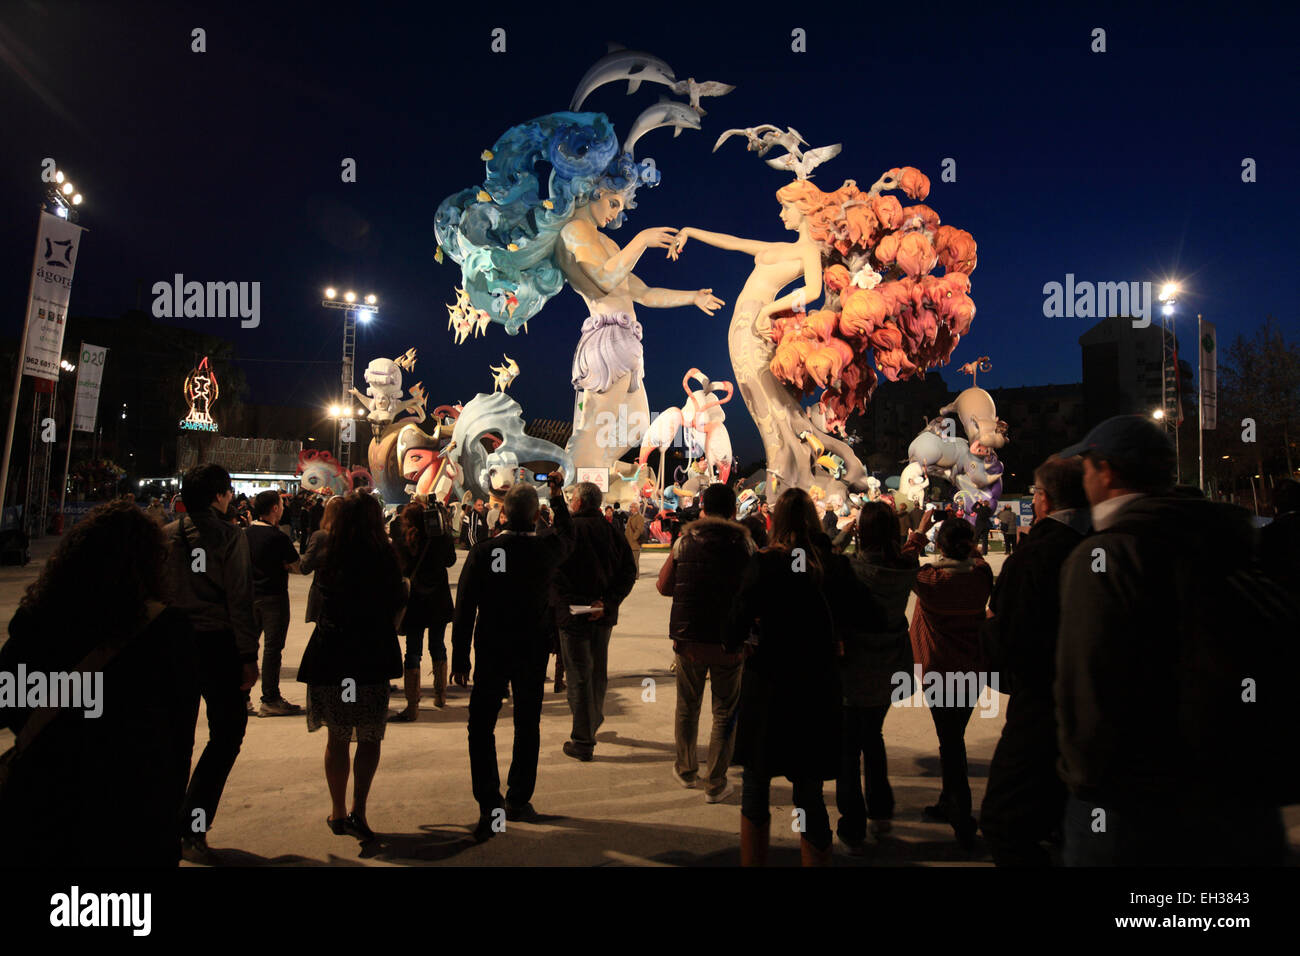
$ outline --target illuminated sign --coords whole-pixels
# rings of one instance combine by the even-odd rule
[[[189,406],[189,414],[180,423],[180,429],[213,432],[218,432],[218,427],[211,415],[211,406],[217,400],[219,393],[216,377],[209,367],[206,355],[199,365],[188,374],[183,390]]]

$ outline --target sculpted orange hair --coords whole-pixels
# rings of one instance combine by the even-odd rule
[[[831,247],[843,231],[844,214],[842,204],[860,195],[856,188],[847,183],[839,189],[831,192],[824,192],[807,180],[797,180],[779,189],[776,195],[780,202],[793,206],[808,219],[812,238],[818,242]]]

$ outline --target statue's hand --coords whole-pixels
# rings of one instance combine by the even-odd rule
[[[694,297],[694,304],[708,315],[712,316],[716,310],[726,304],[723,300],[713,295],[711,289],[701,289]]]
[[[673,243],[668,247],[667,258],[676,261],[687,241],[688,237],[689,229],[681,229],[677,234]]]
[[[676,227],[656,227],[644,230],[636,237],[637,241],[643,243],[645,248],[661,248],[670,249],[675,241]]]

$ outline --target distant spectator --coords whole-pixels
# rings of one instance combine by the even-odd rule
[[[602,494],[596,485],[580,481],[572,492],[577,509],[572,517],[574,528],[574,546],[554,577],[553,600],[563,653],[572,726],[570,737],[563,745],[564,754],[585,762],[593,759],[595,736],[604,720],[609,645],[613,628],[617,623],[619,606],[633,588],[637,575],[636,565],[626,540],[601,513]],[[591,607],[591,611],[572,613],[571,607]]]
[[[260,636],[264,635],[261,702],[258,717],[287,716],[301,713],[301,707],[284,700],[279,683],[283,649],[285,645],[291,615],[288,588],[288,574],[299,570],[299,556],[291,541],[279,528],[283,505],[277,491],[263,491],[254,500],[255,519],[246,531],[253,570],[255,622]]]
[[[444,708],[448,674],[448,661],[445,640],[446,625],[451,621],[454,609],[447,571],[456,561],[454,541],[444,524],[443,515],[436,502],[427,504],[417,500],[410,503],[402,510],[396,534],[393,539],[402,572],[410,581],[408,598],[400,632],[405,636],[404,679],[405,709],[390,719],[401,722],[412,722],[418,718],[420,695],[422,645],[426,629],[434,680],[434,706]]]

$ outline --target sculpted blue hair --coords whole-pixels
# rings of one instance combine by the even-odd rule
[[[483,186],[465,189],[443,200],[435,215],[435,231],[439,245],[462,269],[462,284],[474,306],[486,311],[512,335],[562,289],[565,280],[554,260],[554,247],[562,229],[599,190],[614,190],[625,196],[624,210],[635,208],[634,194],[641,185],[656,186],[661,178],[652,160],[638,162],[620,152],[613,126],[603,113],[556,112],[510,128],[493,146]],[[546,196],[542,195],[536,167],[543,160],[551,165]],[[513,294],[518,304],[511,316],[505,306],[506,297]],[[610,227],[622,225],[622,212]]]

